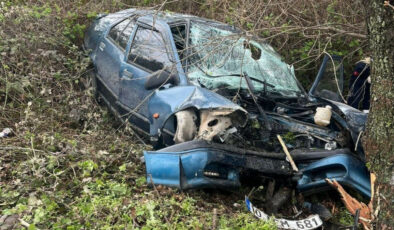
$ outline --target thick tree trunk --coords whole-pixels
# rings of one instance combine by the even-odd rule
[[[366,136],[364,140],[368,164],[372,172],[375,172],[377,176],[377,184],[379,191],[374,201],[374,209],[380,209],[376,221],[376,229],[392,229],[394,226],[394,219],[393,215],[394,199],[394,173],[393,169],[394,159],[394,61],[394,9],[390,6],[384,6],[384,0],[363,0],[366,7],[369,42],[373,61],[372,66],[371,107],[368,120]]]

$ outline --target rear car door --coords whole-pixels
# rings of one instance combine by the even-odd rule
[[[325,56],[321,65],[319,71],[313,84],[308,94],[311,96],[319,97],[331,100],[340,102],[344,103],[343,88],[343,68],[342,57],[333,55],[332,56],[326,55]]]
[[[168,46],[164,39],[165,33],[155,30],[148,26],[138,25],[126,61],[122,63],[120,73],[121,89],[119,101],[121,112],[124,116],[139,128],[146,133],[149,133],[148,105],[149,97],[153,90],[146,90],[144,86],[147,79],[154,72],[159,71],[172,64],[169,57]]]
[[[110,103],[115,103],[119,96],[120,89],[119,74],[121,62],[123,61],[128,41],[132,33],[135,23],[134,17],[130,17],[123,20],[119,22],[112,27],[109,32],[100,42],[96,53],[95,64],[99,81],[98,82],[98,89]]]

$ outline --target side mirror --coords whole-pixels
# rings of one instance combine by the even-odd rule
[[[163,85],[166,84],[170,84],[175,85],[179,83],[178,73],[177,72],[175,67],[167,66],[165,68],[157,71],[151,74],[146,81],[144,86],[146,90],[152,90],[158,88]]]

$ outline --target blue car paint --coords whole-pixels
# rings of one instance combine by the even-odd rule
[[[144,152],[144,156],[146,164],[147,182],[149,183],[160,184],[177,188],[182,189],[217,187],[227,188],[230,187],[236,187],[240,186],[239,178],[239,174],[237,170],[227,168],[225,176],[219,179],[204,176],[204,171],[207,165],[212,161],[217,161],[218,154],[208,149],[194,149],[194,150],[176,153],[158,153],[146,151]],[[221,161],[228,164],[229,158],[224,157]]]
[[[144,99],[152,94],[152,90],[147,90],[143,87],[146,81],[151,72],[134,64],[129,63],[127,60],[127,55],[124,55],[124,60],[120,63],[121,87],[122,87],[120,97],[119,99],[121,103],[125,105],[131,109],[135,109],[143,116],[148,120],[149,115],[148,108],[148,103],[140,104]],[[172,41],[172,34],[167,32],[170,28],[167,23],[155,22],[155,29],[159,31],[162,35],[167,44],[171,44],[167,51],[171,60],[179,60],[175,45]],[[182,67],[179,61],[176,64],[177,71],[179,75],[179,86],[183,85],[187,83],[185,74]],[[149,24],[154,23],[143,17],[138,19],[137,25],[144,27]],[[132,40],[135,35],[137,28],[133,32],[127,48],[127,53],[129,52]],[[129,73],[132,76],[125,76],[125,71]]]
[[[299,191],[306,193],[314,193],[331,188],[325,181],[326,178],[337,180],[340,184],[350,188],[352,188],[359,192],[366,197],[371,198],[370,175],[367,168],[365,166],[364,162],[351,155],[339,154],[333,156],[321,159],[308,165],[302,169],[302,177],[298,181],[297,187]]]
[[[145,128],[148,126],[148,103],[139,104],[145,98],[150,95],[152,91],[144,90],[144,84],[148,75],[152,74],[145,69],[128,63],[127,56],[137,29],[141,26],[146,27],[153,27],[163,35],[163,38],[168,46],[168,52],[170,59],[175,65],[179,79],[179,86],[188,84],[187,78],[182,67],[170,29],[169,24],[159,21],[153,21],[152,15],[152,11],[138,11],[131,9],[97,18],[89,28],[85,37],[84,48],[93,50],[90,56],[96,69],[96,71],[104,86],[116,99],[122,108],[127,108],[126,113],[133,111],[136,116],[129,119],[137,122],[141,131],[148,133],[150,131]],[[136,25],[131,34],[125,50],[121,49],[114,44],[107,36],[111,28],[128,17],[136,14],[145,15],[138,18]]]
[[[179,86],[160,90],[156,90],[148,100],[148,123],[150,136],[157,138],[162,128],[167,126],[166,121],[174,121],[170,119],[176,112],[186,108],[207,109],[227,108],[237,111],[242,119],[247,120],[247,112],[240,106],[215,93],[197,86],[190,85],[181,65],[168,23],[158,20],[153,22],[152,11],[141,11],[130,9],[115,13],[98,17],[86,33],[84,47],[93,51],[90,56],[95,66],[104,65],[107,59],[97,61],[97,55],[100,49],[99,44],[104,41],[110,29],[120,21],[136,13],[146,14],[139,18],[137,24],[150,26],[162,32],[165,40],[171,49],[169,52],[170,58],[176,65],[179,78]],[[160,152],[148,151],[144,152],[147,170],[147,178],[150,183],[152,178],[155,184],[163,184],[180,188],[213,187],[221,186],[226,187],[239,186],[239,172],[236,166],[241,166],[244,162],[233,155],[219,158],[224,154],[211,149],[203,148],[195,148],[195,149],[182,152]],[[299,191],[308,192],[321,188],[326,188],[327,184],[322,179],[322,175],[336,179],[343,184],[354,188],[369,197],[369,175],[364,163],[349,155],[334,155],[317,161],[304,167],[302,177],[298,182]],[[125,51],[121,51],[112,44],[104,43],[108,50],[108,56],[113,58],[115,62],[106,66],[104,70],[98,71],[103,82],[107,74],[112,76],[110,81],[102,84],[111,91],[115,99],[116,103],[127,104],[127,100],[138,100],[124,95],[122,101],[118,101],[118,96],[122,97],[122,91],[127,92],[128,88],[121,88],[121,79],[128,54],[137,26],[135,26]],[[212,159],[227,166],[220,169],[226,171],[227,176],[219,179],[205,176],[202,171]],[[354,122],[353,128],[362,127],[362,116],[358,116],[358,120]],[[348,123],[353,114],[345,113]],[[159,113],[160,117],[156,119],[151,118],[154,113]]]
[[[119,95],[120,91],[120,82],[119,78],[120,66],[121,61],[124,59],[124,51],[120,50],[112,41],[111,43],[110,39],[106,36],[102,38],[99,46],[95,53],[95,64],[98,75],[104,80],[109,88],[115,95]]]
[[[133,14],[137,10],[133,9],[128,9],[110,14],[99,14],[92,23],[85,34],[83,47],[87,50],[91,50],[90,56],[94,62],[94,57],[96,49],[100,41],[113,25],[126,18]]]
[[[166,152],[144,151],[147,179],[148,183],[160,184],[181,189],[229,187],[235,187],[240,185],[239,179],[241,170],[237,170],[244,164],[242,157],[238,157],[228,154],[224,154],[214,149],[206,148],[199,148],[190,150],[178,152]],[[326,178],[337,180],[340,184],[353,189],[359,192],[366,197],[370,198],[371,194],[369,173],[363,162],[351,155],[339,154],[333,156],[327,157],[305,166],[305,168],[301,168],[302,174],[301,178],[297,181],[297,189],[304,194],[310,194],[330,189],[331,188],[325,181]],[[203,174],[212,161],[217,165],[225,166],[232,162],[232,167],[227,168],[223,176],[219,179],[209,177]],[[217,167],[210,170],[215,172],[219,170]],[[221,167],[222,171],[225,167]]]

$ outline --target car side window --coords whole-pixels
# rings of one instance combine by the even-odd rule
[[[126,49],[127,43],[135,25],[135,21],[133,18],[129,18],[119,23],[112,28],[109,33],[108,36],[114,43],[124,50]]]
[[[171,64],[168,55],[165,42],[163,38],[159,32],[148,29],[142,27],[138,27],[137,31],[131,46],[130,52],[128,56],[128,61],[139,65],[149,70],[156,71],[162,69],[167,65]]]

